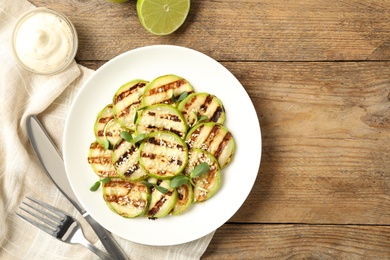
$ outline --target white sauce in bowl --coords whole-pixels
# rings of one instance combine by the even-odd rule
[[[13,46],[15,55],[20,64],[27,69],[33,72],[41,74],[51,74],[59,72],[68,66],[73,60],[76,54],[78,41],[76,31],[74,27],[68,19],[62,15],[46,8],[37,8],[24,14],[18,21],[14,30],[13,37]]]

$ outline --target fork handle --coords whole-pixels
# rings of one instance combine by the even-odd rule
[[[117,260],[127,260],[128,258],[112,236],[110,232],[109,232],[105,229],[99,224],[87,213],[86,212],[83,216],[93,229],[99,238],[105,248],[109,254]]]

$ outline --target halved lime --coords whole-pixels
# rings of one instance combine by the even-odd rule
[[[189,12],[190,6],[190,0],[137,0],[137,11],[139,19],[144,28],[151,33],[157,35],[167,35],[172,33],[178,29],[184,22]]]

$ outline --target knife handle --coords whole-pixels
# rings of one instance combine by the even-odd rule
[[[101,241],[103,245],[109,254],[113,257],[118,260],[128,260],[128,258],[126,254],[125,254],[112,236],[110,232],[105,229],[99,224],[87,213],[86,212],[83,216],[93,229]]]

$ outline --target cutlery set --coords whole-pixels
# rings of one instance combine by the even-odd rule
[[[74,194],[66,176],[65,167],[60,153],[38,119],[34,114],[27,118],[26,125],[30,142],[45,171],[48,176],[65,196],[83,216],[93,229],[109,254],[104,253],[86,240],[78,223],[74,218],[59,210],[43,202],[27,197],[29,202],[22,202],[31,209],[20,208],[33,217],[39,220],[39,222],[33,219],[17,213],[20,217],[44,231],[62,241],[69,243],[78,243],[83,245],[103,259],[119,259],[117,260],[127,259],[126,255],[116,242],[110,233],[94,220],[82,206]]]
[[[34,218],[28,217],[24,215],[17,213],[17,215],[38,228],[61,241],[72,244],[81,244],[90,250],[102,259],[107,260],[116,260],[114,258],[99,249],[88,241],[83,234],[80,224],[71,216],[41,201],[28,197],[27,198],[28,202],[23,202],[29,209],[22,207],[19,208]]]

